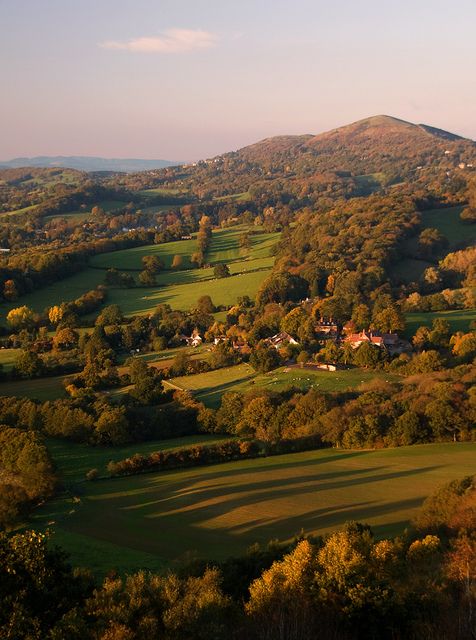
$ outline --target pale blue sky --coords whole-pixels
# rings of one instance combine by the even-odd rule
[[[207,157],[277,134],[317,133],[371,115],[385,113],[415,122],[422,122],[476,138],[476,0],[222,0],[0,0],[0,160],[21,155],[91,155],[188,160]]]

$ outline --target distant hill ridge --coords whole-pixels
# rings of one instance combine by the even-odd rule
[[[79,156],[37,156],[32,158],[24,157],[15,158],[8,161],[0,161],[0,168],[40,167],[43,168],[69,168],[89,172],[104,171],[133,172],[145,171],[177,165],[181,163],[160,159],[103,158],[101,157]]]

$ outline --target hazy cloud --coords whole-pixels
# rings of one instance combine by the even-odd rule
[[[206,49],[216,46],[219,38],[214,34],[203,30],[179,29],[173,28],[165,31],[157,36],[145,37],[141,37],[122,42],[116,41],[107,41],[99,44],[99,46],[106,49],[121,50],[126,50],[134,52],[157,53],[180,53],[200,49]]]

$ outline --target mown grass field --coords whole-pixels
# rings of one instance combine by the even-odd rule
[[[68,376],[56,376],[27,380],[20,380],[0,382],[0,396],[7,396],[26,397],[32,399],[36,399],[41,401],[52,400],[67,396],[63,384],[63,380]]]
[[[88,291],[95,288],[104,281],[104,274],[101,270],[87,269],[74,275],[21,297],[15,302],[2,303],[0,306],[0,321],[5,325],[8,311],[19,306],[27,305],[36,312],[43,312],[44,309],[60,303],[63,301],[72,301]]]
[[[438,229],[448,240],[450,244],[450,249],[454,249],[461,245],[466,246],[476,241],[476,229],[474,225],[463,224],[460,219],[460,214],[464,207],[458,205],[457,207],[443,208],[428,210],[421,213],[422,223],[424,227],[429,227]]]
[[[396,264],[392,265],[390,270],[393,277],[399,281],[401,280],[407,283],[414,282],[418,282],[423,275],[424,271],[431,266],[434,266],[430,262],[423,260],[419,260],[411,258],[406,258]]]
[[[164,197],[169,196],[174,196],[183,195],[187,193],[187,192],[180,189],[172,188],[150,188],[152,189],[147,189],[139,191],[138,190],[138,194],[146,198],[149,197],[154,197],[159,195]]]
[[[447,320],[449,322],[452,332],[459,331],[468,332],[470,322],[476,320],[476,309],[470,309],[466,310],[443,311],[433,312],[429,312],[407,313],[405,316],[406,322],[405,335],[409,337],[413,336],[419,326],[431,326],[433,320],[439,318]]]
[[[0,364],[4,370],[2,371],[7,371],[11,370],[14,364],[16,359],[21,352],[21,349],[0,349]]]
[[[221,559],[242,553],[254,542],[266,543],[271,539],[289,540],[299,533],[320,534],[339,528],[349,519],[370,523],[378,536],[392,536],[401,532],[415,515],[423,500],[439,486],[453,479],[476,473],[476,443],[447,443],[370,451],[323,450],[256,459],[186,470],[113,479],[81,484],[82,491],[68,499],[59,499],[46,505],[37,513],[34,524],[39,528],[48,527],[53,531],[52,539],[70,553],[73,564],[88,564],[99,576],[116,567],[120,572],[143,568],[159,570],[195,557]]]
[[[178,272],[178,280],[183,279],[185,284],[172,284],[148,288],[139,287],[128,289],[110,288],[107,304],[118,304],[126,316],[150,314],[159,303],[168,303],[175,309],[188,310],[196,304],[199,297],[205,294],[210,295],[215,306],[234,305],[239,296],[247,295],[251,297],[255,296],[261,284],[271,271],[271,267],[256,270],[223,279],[209,280],[200,284],[200,280],[190,279],[194,277],[191,272]],[[0,307],[0,322],[6,326],[6,317],[10,309],[23,305],[27,305],[36,312],[43,312],[46,308],[64,301],[71,301],[104,282],[104,272],[99,269],[86,269],[80,273],[24,296],[14,303],[3,303]]]
[[[164,271],[157,276],[157,286],[149,288],[140,287],[128,289],[110,288],[107,304],[118,304],[126,315],[149,314],[159,303],[169,303],[174,309],[189,310],[201,296],[208,293],[216,306],[234,304],[239,296],[255,296],[262,282],[270,274],[275,258],[269,255],[271,246],[277,241],[279,234],[261,234],[253,237],[251,249],[245,257],[238,248],[239,231],[234,228],[217,231],[212,248],[216,261],[230,261],[229,267],[233,277],[222,279],[214,279],[213,268],[174,270]],[[40,313],[52,305],[76,299],[84,293],[104,283],[105,269],[114,266],[120,269],[140,269],[142,256],[156,252],[167,263],[176,254],[183,255],[185,265],[197,243],[194,239],[125,250],[96,256],[92,260],[93,267],[24,296],[20,300],[0,305],[0,321],[5,325],[8,312],[13,308],[25,305]]]
[[[213,302],[216,306],[223,305],[233,305],[239,296],[247,295],[251,297],[255,296],[262,282],[271,271],[271,269],[265,269],[260,271],[242,274],[223,279],[208,281],[201,283],[194,281],[186,284],[149,288],[121,289],[110,289],[109,293],[108,304],[118,304],[121,308],[125,315],[144,315],[153,311],[158,304],[165,303],[169,304],[173,309],[188,310],[196,305],[198,298],[206,294],[211,296]]]
[[[87,472],[95,467],[102,476],[107,474],[106,465],[111,461],[118,461],[137,453],[145,455],[158,450],[171,450],[201,444],[213,444],[230,438],[227,436],[196,435],[186,437],[157,441],[144,442],[118,447],[112,447],[90,446],[86,444],[74,443],[59,439],[47,439],[48,449],[55,461],[61,481],[67,484],[71,482],[75,483],[83,481]]]
[[[49,221],[57,219],[64,219],[70,222],[74,222],[78,223],[87,220],[91,213],[91,211],[94,205],[88,205],[88,208],[66,213],[45,216],[44,220]],[[128,204],[124,201],[114,200],[105,200],[97,203],[105,212],[110,212],[121,208]]]
[[[163,262],[166,269],[170,269],[174,256],[179,254],[182,258],[182,269],[189,269],[193,267],[190,261],[191,255],[197,251],[196,233],[191,240],[182,240],[155,245],[148,245],[94,256],[91,260],[91,266],[103,269],[114,267],[120,270],[142,270],[142,258],[147,255],[157,255]],[[247,259],[251,260],[269,258],[271,248],[279,239],[280,233],[262,233],[254,235],[250,234],[251,246],[250,250],[242,250],[239,246],[239,237],[243,232],[255,230],[244,225],[213,231],[210,249],[206,257],[206,261],[212,264]],[[180,273],[179,269],[171,273]]]
[[[216,370],[201,374],[174,378],[170,380],[173,385],[196,392],[196,397],[206,405],[215,408],[219,406],[223,393],[230,391],[246,392],[258,388],[264,388],[274,391],[278,391],[291,386],[301,390],[306,390],[313,388],[323,392],[342,391],[350,388],[354,388],[375,378],[387,380],[393,380],[396,376],[383,372],[375,372],[358,369],[343,370],[334,372],[282,367],[266,374],[257,374],[249,364],[241,364],[235,366]]]
[[[142,270],[142,258],[147,255],[154,255],[160,258],[164,263],[166,268],[170,268],[173,259],[175,255],[180,255],[183,261],[182,268],[191,268],[190,257],[197,249],[196,233],[191,240],[182,240],[160,244],[142,246],[98,255],[93,257],[90,262],[91,266],[102,269],[116,268],[122,271],[127,270]]]

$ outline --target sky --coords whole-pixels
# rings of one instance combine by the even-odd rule
[[[414,122],[428,124],[476,139],[476,75],[475,0],[137,0],[0,0],[0,159],[40,155],[86,155],[190,161],[215,156],[273,135],[319,133],[366,117],[383,113]]]

